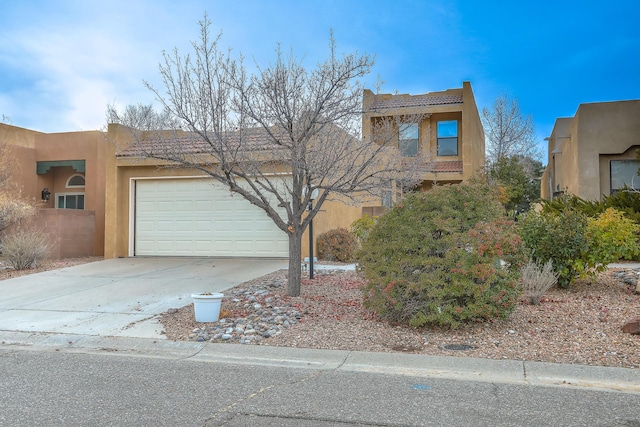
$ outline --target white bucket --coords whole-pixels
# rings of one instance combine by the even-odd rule
[[[193,294],[191,295],[194,301],[195,322],[214,322],[218,321],[220,312],[221,302],[224,295],[221,293],[214,293],[209,295],[197,294]]]

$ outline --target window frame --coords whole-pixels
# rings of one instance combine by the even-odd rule
[[[419,151],[420,128],[418,123],[404,123],[399,125],[398,134],[398,149],[401,157],[409,158],[417,156]],[[415,134],[415,138],[404,138],[405,135],[410,134]],[[412,130],[409,132],[406,131],[410,129],[415,129],[415,131]]]
[[[76,174],[72,175],[68,178],[66,183],[65,188],[85,188],[86,184],[86,179],[84,175],[80,174]],[[71,184],[72,179],[77,178],[75,177],[79,177],[83,179],[84,184],[80,185],[75,185]]]
[[[58,209],[84,210],[85,210],[85,193],[81,192],[62,192],[55,194],[55,208]],[[78,205],[77,200],[77,196],[82,196],[82,208],[74,207],[76,208],[71,208],[67,207],[67,197],[76,196],[76,206]],[[59,207],[59,198],[64,196],[64,207]]]
[[[610,194],[614,194],[619,191],[623,189],[625,185],[633,189],[640,189],[640,176],[637,175],[640,167],[640,161],[632,159],[615,159],[609,161],[609,176]],[[635,169],[635,173],[632,173],[631,178],[631,183],[627,184],[624,180],[616,179],[622,182],[622,186],[618,188],[614,188],[614,174],[613,176],[614,168],[614,163],[624,163],[633,164],[633,168]]]
[[[459,119],[453,119],[451,120],[441,120],[436,123],[436,135],[437,145],[436,149],[438,157],[455,157],[459,156]],[[440,124],[448,124],[452,122],[456,123],[455,124],[455,135],[441,135]],[[450,151],[452,151],[449,145],[453,145],[453,141],[455,141],[455,154],[446,154]],[[444,146],[445,142],[448,145]],[[444,134],[444,128],[443,131]]]

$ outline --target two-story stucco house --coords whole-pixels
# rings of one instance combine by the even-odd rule
[[[569,193],[587,200],[600,200],[603,195],[609,195],[626,186],[640,189],[640,178],[637,174],[640,164],[636,159],[636,151],[640,146],[640,100],[590,103],[581,104],[574,117],[557,119],[548,142],[548,163],[541,182],[541,194],[543,199],[549,200],[560,194]]]
[[[39,225],[49,230],[59,244],[55,257],[103,255],[107,258],[138,256],[209,256],[288,257],[288,237],[272,223],[265,213],[242,198],[229,193],[228,188],[214,182],[201,172],[193,169],[167,167],[165,162],[147,158],[126,148],[130,145],[128,130],[119,125],[110,125],[107,134],[97,131],[48,134],[0,124],[0,138],[9,144],[21,167],[22,175],[15,178],[22,184],[24,196],[40,201]],[[420,117],[420,121],[405,124],[394,132],[398,145],[397,156],[418,159],[421,182],[415,190],[426,191],[435,184],[458,183],[470,177],[484,166],[484,136],[471,85],[465,81],[462,88],[417,95],[376,95],[366,90],[363,99],[363,137],[370,139],[374,120],[388,116]],[[357,205],[328,200],[314,221],[315,234],[341,227],[347,227],[364,214],[378,215],[399,197],[391,182],[388,189],[381,189],[380,199]],[[42,200],[45,190],[50,194],[49,200]],[[307,247],[303,244],[303,256],[308,255]]]
[[[485,145],[484,132],[470,82],[463,82],[463,87],[418,95],[398,94],[375,94],[368,90],[364,90],[362,128],[364,138],[369,137],[376,130],[375,121],[390,117],[400,117],[397,133],[398,145],[398,156],[409,158],[420,157],[419,169],[422,181],[415,190],[426,191],[436,184],[444,184],[459,183],[469,178],[484,167],[485,159]],[[383,192],[379,204],[364,207],[362,212],[376,216],[398,199],[399,190],[391,183],[388,192]]]

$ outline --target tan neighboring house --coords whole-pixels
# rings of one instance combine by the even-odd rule
[[[551,135],[548,139],[548,163],[541,180],[541,197],[550,201],[554,196],[566,193],[570,193],[587,200],[601,200],[603,195],[607,196],[626,186],[640,189],[640,178],[637,174],[640,164],[636,159],[636,151],[640,146],[640,100],[590,103],[581,104],[574,117],[557,119]]]
[[[418,170],[422,181],[417,188],[421,191],[427,191],[434,185],[460,183],[484,168],[485,158],[485,143],[484,132],[470,82],[463,82],[463,87],[418,95],[398,94],[375,94],[368,90],[364,90],[362,128],[364,137],[370,137],[376,128],[376,121],[398,118],[399,128],[396,133],[398,141],[398,155],[408,159],[419,158]],[[402,191],[394,183],[390,183],[390,188],[382,194],[378,204],[363,206],[363,213],[375,216],[381,213],[400,197]]]
[[[104,254],[105,188],[107,146],[102,132],[94,131],[55,133],[44,133],[0,123],[0,140],[8,144],[11,156],[16,160],[19,167],[18,176],[12,177],[21,188],[22,196],[34,201],[39,209],[34,225],[48,234],[54,247],[52,257],[57,258],[88,256],[99,256]]]

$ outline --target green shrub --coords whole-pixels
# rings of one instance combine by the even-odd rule
[[[587,271],[584,260],[584,256],[590,247],[586,234],[587,222],[587,216],[578,211],[568,210],[558,214],[551,211],[536,212],[531,209],[519,223],[519,233],[525,246],[530,250],[532,259],[538,264],[543,264],[549,260],[552,261],[553,269],[557,273],[559,286],[566,289],[574,278]]]
[[[608,264],[623,259],[632,259],[640,253],[640,243],[637,236],[640,231],[640,226],[619,211],[609,208],[601,213],[594,213],[595,217],[588,217],[581,208],[574,207],[561,212],[551,209],[544,210],[540,213],[530,211],[519,225],[519,233],[526,247],[531,251],[531,255],[536,263],[541,264],[550,259],[558,276],[559,287],[567,288],[574,279],[581,276],[592,275],[605,269]]]
[[[367,239],[377,220],[377,217],[372,217],[366,214],[360,218],[356,220],[352,223],[350,227],[350,231],[354,234],[360,244],[364,243]]]
[[[621,259],[632,259],[640,253],[640,244],[637,236],[640,231],[640,226],[621,212],[613,208],[607,208],[604,212],[600,214],[595,218],[589,218],[587,224],[587,238],[590,244],[590,249],[587,254],[590,263],[602,267],[610,263],[618,261]]]
[[[47,258],[51,250],[51,245],[47,236],[41,232],[32,230],[20,230],[16,232],[8,235],[3,238],[1,247],[2,253],[12,267],[16,270],[23,270],[36,267],[38,263]]]
[[[596,217],[610,207],[624,213],[626,217],[640,225],[640,192],[635,191],[625,188],[609,196],[604,196],[601,201],[593,201],[585,200],[570,194],[555,198],[551,201],[543,200],[541,201],[543,212],[559,214],[567,210],[579,211],[589,217]]]
[[[340,228],[331,230],[318,236],[317,243],[318,257],[323,260],[331,261],[348,262],[352,261],[358,244],[355,236],[345,228]]]
[[[358,261],[367,281],[364,291],[364,304],[385,319],[417,327],[433,324],[455,327],[464,322],[506,316],[514,308],[518,295],[519,262],[515,254],[521,249],[513,222],[505,220],[505,212],[499,201],[495,188],[477,182],[457,185],[437,187],[425,193],[411,194],[379,218],[357,256]],[[507,261],[504,267],[500,260]]]
[[[542,213],[549,214],[559,215],[567,211],[573,211],[578,212],[588,217],[594,217],[605,210],[601,202],[585,200],[571,194],[565,194],[550,201],[546,200],[541,200],[542,209]]]
[[[626,188],[609,196],[604,196],[602,202],[603,208],[613,208],[624,213],[629,218],[639,225],[640,223],[640,192],[635,191]]]

